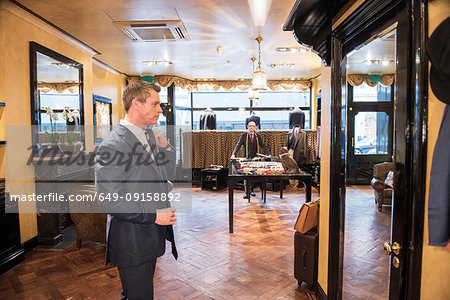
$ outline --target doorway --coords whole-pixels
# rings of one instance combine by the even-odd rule
[[[346,220],[346,207],[352,205],[345,199],[351,195],[347,191],[348,165],[348,150],[352,141],[348,139],[349,123],[347,76],[347,61],[352,52],[361,49],[361,45],[369,45],[373,38],[385,36],[383,32],[396,23],[394,96],[392,145],[393,163],[392,203],[390,217],[389,241],[385,242],[384,249],[389,255],[387,260],[389,276],[387,280],[389,299],[416,299],[420,297],[421,264],[423,237],[423,218],[425,198],[426,143],[427,88],[427,60],[424,52],[427,33],[427,3],[422,1],[401,2],[397,1],[366,1],[340,25],[333,28],[330,42],[331,46],[331,150],[329,221],[328,278],[327,298],[332,299],[342,299],[345,292],[345,252],[351,251],[345,248]],[[383,251],[383,245],[381,241],[371,249],[378,255]],[[390,208],[383,202],[381,208],[386,211]],[[366,266],[365,255],[359,266]],[[373,215],[378,209],[374,207]],[[360,297],[367,298],[364,293]],[[371,201],[376,201],[374,196]]]

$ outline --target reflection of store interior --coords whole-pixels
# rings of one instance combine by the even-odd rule
[[[434,149],[445,107],[435,95],[429,83],[429,60],[424,50],[431,33],[450,13],[448,0],[422,1],[274,1],[268,0],[228,1],[200,1],[194,0],[145,3],[137,0],[95,3],[85,0],[71,3],[59,0],[0,0],[0,229],[0,299],[103,299],[120,297],[122,283],[117,266],[105,265],[107,213],[101,210],[96,183],[96,152],[113,129],[127,116],[121,97],[129,84],[142,81],[158,85],[161,113],[154,124],[143,129],[159,130],[171,146],[147,151],[152,158],[166,151],[175,151],[174,176],[168,186],[186,197],[185,202],[178,204],[174,228],[178,259],[173,259],[169,242],[154,271],[155,299],[450,299],[446,280],[450,275],[448,246],[430,245],[428,221],[429,189]],[[35,201],[39,195],[92,197],[92,202],[81,212],[80,203]],[[158,166],[154,168],[161,177],[168,176]],[[152,145],[146,132],[147,145],[138,138],[144,148]],[[253,134],[249,123],[257,127]]]

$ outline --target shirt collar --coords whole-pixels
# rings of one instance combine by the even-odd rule
[[[147,144],[145,136],[145,130],[131,123],[125,119],[121,119],[120,122],[120,124],[124,126],[132,132],[138,139],[143,145]]]

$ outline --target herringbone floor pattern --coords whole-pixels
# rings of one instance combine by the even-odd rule
[[[389,257],[385,256],[383,249],[384,242],[389,241],[390,233],[390,224],[391,206],[383,206],[383,211],[379,212],[374,201],[373,189],[369,186],[353,186],[346,189],[346,201],[344,255],[344,276],[343,299],[353,299],[357,300],[362,299],[366,300],[371,299],[379,300],[388,298],[389,264]]]
[[[293,228],[299,209],[305,198],[303,189],[294,188],[285,193],[285,199],[279,199],[278,193],[267,192],[267,204],[263,204],[258,194],[249,204],[240,191],[235,191],[235,219],[234,234],[228,234],[228,198],[227,189],[220,192],[208,192],[193,188],[193,207],[191,213],[179,214],[175,229],[179,258],[176,262],[168,252],[158,260],[155,278],[155,297],[159,299],[311,299],[315,298],[305,285],[298,287],[297,281],[293,276]],[[118,299],[121,291],[120,281],[116,267],[104,267],[104,247],[95,243],[87,243],[80,249],[52,250],[34,249],[27,256],[26,261],[0,276],[0,299]],[[313,199],[319,196],[313,188]]]

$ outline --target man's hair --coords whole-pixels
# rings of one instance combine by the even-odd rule
[[[254,126],[256,126],[256,123],[254,121],[250,121],[247,125],[247,129],[249,125],[252,124]]]
[[[145,103],[146,99],[150,96],[150,90],[153,90],[159,93],[161,89],[158,85],[151,83],[143,81],[137,81],[127,85],[124,91],[123,90],[122,101],[124,106],[125,112],[129,112],[128,111],[131,106],[133,98],[140,102]]]

